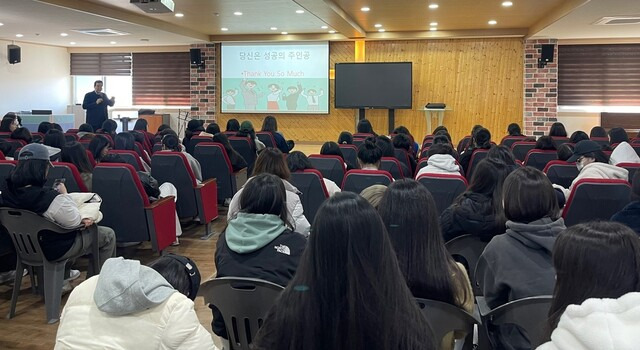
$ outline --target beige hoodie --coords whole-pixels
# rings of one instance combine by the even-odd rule
[[[598,162],[587,164],[573,181],[569,189],[566,189],[561,186],[553,184],[553,186],[562,190],[565,195],[565,198],[568,198],[574,185],[580,180],[589,178],[598,179],[619,179],[628,180],[628,170],[610,164]]]

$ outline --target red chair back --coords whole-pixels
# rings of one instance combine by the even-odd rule
[[[308,157],[312,165],[316,169],[321,173],[323,177],[329,179],[337,184],[341,184],[344,178],[346,170],[344,165],[344,161],[338,156],[332,155],[325,155],[313,154]]]
[[[291,183],[302,193],[300,197],[304,211],[305,217],[312,223],[320,206],[329,196],[328,192],[325,186],[322,174],[317,169],[305,169],[305,170],[292,173],[291,176]]]
[[[543,170],[543,171],[547,176],[551,182],[551,183],[563,186],[565,188],[569,188],[574,179],[578,176],[579,172],[577,168],[575,163],[569,163],[565,161],[557,160],[549,161]]]
[[[439,213],[441,213],[452,204],[455,199],[466,190],[468,184],[466,179],[462,175],[429,173],[423,173],[417,179],[417,181],[427,188],[434,198]]]
[[[77,168],[74,164],[70,163],[62,162],[53,162],[53,167],[50,168],[48,173],[47,178],[46,186],[52,186],[56,179],[65,178],[65,186],[68,192],[89,192]]]
[[[511,149],[514,156],[517,160],[524,161],[528,152],[533,149],[535,148],[536,142],[526,141],[517,141],[512,144]]]
[[[366,188],[376,184],[379,184],[387,186],[393,181],[393,178],[389,172],[378,170],[364,170],[359,169],[355,170],[351,170],[346,173],[342,186],[342,190],[352,192],[359,193]]]
[[[584,222],[596,220],[609,220],[611,216],[619,211],[630,202],[631,186],[628,181],[616,179],[582,179],[575,183],[568,198],[562,215],[565,221],[567,227]]]
[[[557,150],[547,150],[531,149],[527,154],[525,158],[524,165],[533,167],[539,170],[543,171],[548,163],[554,160],[557,160]]]

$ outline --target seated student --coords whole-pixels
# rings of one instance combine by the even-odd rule
[[[433,144],[429,149],[427,154],[428,158],[426,166],[420,169],[416,175],[416,179],[421,175],[427,173],[439,173],[461,175],[460,170],[460,166],[457,164],[453,155],[454,151],[450,144],[439,143],[437,144]]]
[[[16,140],[22,140],[26,143],[29,144],[33,141],[32,136],[30,132],[27,128],[23,127],[18,127],[20,128],[16,128],[13,132],[11,132],[10,138]]]
[[[629,142],[629,138],[627,133],[623,128],[617,127],[618,128],[613,128],[609,130],[608,135],[609,133],[610,143],[612,145],[618,144],[624,142],[630,143]]]
[[[566,161],[571,162],[575,162],[579,172],[578,176],[573,180],[571,185],[568,189],[556,184],[552,186],[560,191],[568,198],[575,183],[584,178],[609,179],[621,179],[628,180],[628,171],[623,168],[608,164],[608,159],[601,150],[601,147],[596,142],[588,140],[584,140],[575,145],[574,152],[571,158]]]
[[[148,143],[147,136],[151,137],[152,135],[141,132],[135,131],[131,131],[127,133],[129,133],[133,136],[134,140],[134,150],[137,154],[141,156],[144,161],[149,160],[148,163],[150,163],[150,158],[149,154],[150,154],[152,149],[152,145]],[[135,147],[135,143],[139,143],[141,147]]]
[[[171,126],[167,124],[161,124],[158,128],[156,132],[156,136],[157,135],[164,130],[169,129],[171,129]]]
[[[190,167],[198,183],[202,183],[202,175],[201,166],[198,160],[194,158],[191,154],[187,153],[182,146],[176,134],[174,133],[167,133],[162,139],[162,151],[181,152],[187,159]]]
[[[252,148],[257,155],[259,153],[267,147],[257,138],[253,125],[250,121],[243,121],[240,126],[240,130],[236,134],[237,137],[249,137]]]
[[[61,156],[61,161],[69,163],[74,164],[79,172],[84,184],[91,193],[92,190],[92,176],[93,168],[87,155],[85,148],[80,143],[76,142],[72,142],[62,149]]]
[[[370,134],[374,136],[378,136],[374,131],[371,124],[369,120],[365,119],[363,119],[358,122],[356,132],[360,134]]]
[[[387,189],[387,186],[378,184],[365,188],[361,191],[360,196],[367,200],[377,211],[378,208],[383,196]]]
[[[454,147],[451,141],[451,137],[446,131],[442,130],[437,133],[434,137],[431,146],[423,148],[420,157],[429,157],[429,153],[430,147],[440,144],[448,145],[454,150],[451,154],[452,157],[457,160],[459,159],[459,155],[457,151],[452,147]]]
[[[374,138],[375,145],[376,144],[382,151],[382,156],[385,157],[389,157],[393,158],[395,156],[394,149],[392,142],[388,137],[383,135],[380,135]]]
[[[203,126],[204,120],[195,119],[191,119],[187,124],[187,127],[184,133],[184,137],[182,141],[182,145],[183,144],[185,148],[188,147],[190,141],[193,136],[196,136],[205,131],[204,127]]]
[[[345,167],[346,170],[349,170],[356,169],[356,165],[350,164],[345,160],[342,151],[337,143],[330,141],[323,143],[320,152],[321,155],[334,155],[338,156],[343,160]]]
[[[475,277],[480,281],[487,306],[495,308],[508,302],[526,297],[551,294],[555,283],[555,272],[552,265],[551,251],[557,236],[566,228],[560,214],[554,191],[549,180],[541,171],[531,167],[522,167],[510,174],[504,182],[503,196],[506,221],[506,233],[494,237],[485,248],[479,260],[479,264],[486,263],[486,268],[483,274]],[[519,328],[511,325],[503,325],[490,330],[496,348],[517,349],[528,349],[531,345]]]
[[[226,127],[226,131],[231,132],[238,132],[240,129],[240,124],[238,120],[232,118],[227,121]]]
[[[216,123],[210,123],[209,125],[208,123],[206,130],[205,128],[205,132],[209,134],[214,135],[221,132],[220,129],[219,125]]]
[[[633,147],[627,142],[623,141],[624,142],[619,143],[616,147],[611,154],[609,161],[610,164],[615,165],[622,163],[640,163],[640,158]]]
[[[51,123],[47,121],[42,121],[38,126],[38,133],[45,134],[50,130],[51,130]]]
[[[353,136],[350,132],[346,131],[344,131],[340,133],[337,143],[340,144],[349,144],[349,145],[353,144]]]
[[[114,142],[115,143],[114,150],[126,150],[135,152],[135,139],[133,134],[129,132],[121,132],[116,135]],[[142,170],[148,173],[152,172],[151,171],[151,166],[141,157],[136,153],[141,164],[142,164],[143,168]]]
[[[627,205],[619,212],[612,216],[611,220],[622,223],[626,225],[632,229],[640,236],[640,171],[636,171],[634,176],[632,180],[632,187],[631,202]]]
[[[564,143],[559,146],[557,152],[558,160],[567,161],[573,155],[574,147],[574,146],[568,143]]]
[[[217,277],[238,277],[259,278],[285,287],[293,277],[295,273],[306,244],[306,239],[299,233],[294,232],[293,218],[289,214],[287,207],[287,196],[284,183],[278,176],[267,173],[262,173],[253,177],[245,186],[240,196],[240,210],[235,217],[229,220],[227,226],[218,239],[215,255]],[[227,340],[227,332],[223,319],[217,308],[212,307],[213,313],[212,329],[215,334]],[[225,343],[225,349],[229,349],[229,345]]]
[[[577,143],[580,141],[585,140],[589,140],[589,136],[583,131],[575,131],[570,137],[570,143],[576,144]]]
[[[417,164],[415,158],[412,154],[412,149],[413,143],[408,135],[402,134],[398,134],[393,137],[392,142],[394,148],[402,149],[407,151],[408,156],[410,164],[410,169],[411,174],[414,174],[416,169]]]
[[[438,133],[443,132],[448,134],[448,130],[444,125],[440,125],[435,128],[432,133],[434,135]]]
[[[61,131],[54,129],[50,129],[45,135],[42,143],[47,146],[56,148],[62,150],[66,147],[66,140],[63,133]],[[52,161],[58,161],[60,158],[60,154],[52,159]]]
[[[290,172],[294,172],[301,171],[307,169],[315,169],[305,154],[299,151],[292,151],[287,157],[287,164]],[[323,181],[329,195],[330,196],[341,191],[340,187],[333,181],[323,177]]]
[[[600,138],[608,137],[608,135],[606,131],[603,127],[599,126],[595,126],[591,129],[590,134],[590,136],[591,138],[596,137],[602,137]]]
[[[415,158],[415,156],[418,152],[420,146],[416,141],[415,143],[415,139],[408,129],[404,126],[400,126],[396,128],[395,128],[393,132],[393,134],[403,134],[407,136],[412,140],[412,144],[410,148],[410,152]]]
[[[475,134],[478,130],[483,129],[482,125],[477,124],[479,125],[474,125],[472,129],[470,134],[471,138],[467,139],[462,139],[458,145],[457,150],[458,153],[462,153],[468,148],[472,146],[472,140]]]
[[[139,134],[144,135],[144,138],[146,142],[141,142],[141,144],[145,145],[145,143],[151,146],[154,144],[154,135],[148,132],[148,121],[140,118],[141,119],[136,120],[136,121],[133,128],[134,131],[141,131],[138,133],[133,133],[135,134]],[[139,142],[141,141],[136,141]]]
[[[382,149],[376,144],[376,138],[369,137],[360,145],[357,153],[358,161],[359,168],[365,170],[379,170],[383,153]]]
[[[267,315],[252,344],[256,350],[279,349],[329,349],[336,350],[359,349],[375,350],[398,349],[412,350],[437,348],[429,326],[401,275],[396,256],[381,219],[372,206],[355,193],[342,192],[325,201],[316,215],[313,232],[295,275]]]
[[[590,222],[570,227],[558,237],[553,250],[553,264],[556,270],[556,284],[549,313],[548,328],[553,331],[548,342],[537,348],[539,350],[565,350],[635,349],[640,339],[640,276],[638,265],[640,258],[640,242],[636,234],[624,225],[608,222]]]
[[[481,128],[476,130],[472,137],[470,146],[466,150],[460,154],[459,162],[463,169],[466,175],[467,171],[468,173],[471,158],[473,153],[476,149],[491,149],[491,134],[488,129]]]
[[[493,145],[490,149],[488,153],[486,158],[490,159],[494,159],[498,160],[515,169],[517,166],[514,155],[509,147],[502,145]]]
[[[468,234],[477,235],[484,241],[488,241],[494,236],[504,232],[505,224],[502,190],[504,180],[512,168],[495,159],[483,159],[476,168],[466,191],[457,198],[451,206],[443,211],[440,216],[442,232],[445,242],[462,235]]]
[[[121,257],[107,260],[98,276],[93,276],[76,287],[70,295],[62,313],[56,337],[55,349],[194,349],[211,350],[215,349],[210,334],[199,322],[193,303],[199,287],[200,274],[194,262],[186,257],[169,254],[156,259],[147,266],[142,265],[136,260],[128,260]]]
[[[111,149],[111,145],[108,139],[102,135],[96,135],[89,144],[88,150],[91,152],[94,159],[98,164],[107,158],[113,156],[108,154]]]
[[[414,180],[404,179],[392,183],[385,192],[378,207],[378,211],[384,223],[398,260],[399,266],[407,284],[414,297],[441,301],[461,308],[470,313],[473,313],[474,298],[469,279],[465,267],[455,262],[445,247],[440,230],[437,207],[432,196],[426,188]],[[453,349],[453,337],[445,337],[442,348]]]
[[[222,144],[228,157],[230,161],[232,166],[232,170],[235,172],[247,167],[247,163],[245,160],[238,152],[234,150],[225,134],[218,132],[212,138],[213,142]]]
[[[11,171],[5,183],[1,186],[1,196],[4,206],[12,208],[29,210],[65,228],[72,229],[82,226],[88,227],[94,224],[93,219],[82,216],[72,197],[68,195],[66,187],[62,183],[55,188],[44,186],[47,180],[47,174],[51,166],[50,157],[60,151],[40,144],[30,144],[22,148],[18,156],[18,163],[15,169]],[[54,234],[40,233],[39,240],[46,258],[50,261],[59,261],[82,254],[91,254],[92,236],[90,232],[86,231],[76,231],[66,234]],[[115,256],[115,233],[110,227],[98,226],[99,265],[101,265],[109,258]],[[70,289],[69,285],[65,282],[65,289]]]
[[[554,122],[550,127],[548,136],[553,137],[567,137],[567,133],[564,124],[563,124],[559,122]]]
[[[77,137],[81,140],[85,139],[85,136],[94,134],[94,130],[92,126],[90,124],[84,123],[85,124],[81,124],[78,129]]]
[[[310,230],[310,225],[304,214],[304,212],[299,195],[302,193],[296,187],[289,183],[290,173],[282,152],[275,148],[267,148],[261,152],[256,160],[253,171],[253,177],[249,178],[243,188],[239,189],[233,197],[229,205],[227,219],[232,220],[242,209],[241,197],[245,187],[250,183],[255,176],[263,173],[267,173],[275,175],[279,177],[283,183],[286,191],[286,200],[288,215],[293,226],[293,230],[307,236]]]
[[[513,123],[509,124],[507,129],[508,135],[509,136],[523,136],[520,125],[516,123]]]
[[[53,122],[55,123],[51,123],[51,129],[57,130],[63,132],[65,131],[63,130],[61,125],[57,123]]]
[[[266,116],[263,122],[262,128],[261,132],[268,132],[272,134],[274,138],[276,143],[276,147],[286,154],[292,149],[293,149],[294,143],[292,140],[286,140],[282,133],[278,131],[277,120],[274,116]]]
[[[5,114],[1,122],[0,123],[0,132],[12,132],[16,130],[16,129],[20,127],[21,119],[18,115],[12,112],[8,112],[10,113]]]
[[[113,140],[116,136],[117,124],[113,119],[108,119],[103,122],[103,123],[100,130],[99,129],[98,133],[105,134],[109,135]]]
[[[541,136],[536,142],[534,149],[545,150],[556,150],[556,148],[552,138],[549,136]]]

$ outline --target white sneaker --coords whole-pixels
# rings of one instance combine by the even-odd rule
[[[73,289],[73,287],[69,281],[70,280],[65,280],[62,287],[62,295],[64,295],[72,291]]]
[[[71,281],[76,279],[80,276],[80,272],[79,270],[75,270],[71,269],[70,272],[70,276],[64,281]]]

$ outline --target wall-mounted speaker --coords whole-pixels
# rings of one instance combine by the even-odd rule
[[[15,45],[9,45],[7,46],[8,54],[8,60],[10,64],[14,64],[22,62],[21,61],[21,49],[19,46]]]
[[[202,56],[201,49],[190,49],[190,62],[192,66],[196,66],[199,68],[204,68],[204,65],[202,60]]]
[[[554,60],[554,55],[555,45],[553,44],[542,44],[541,47],[541,55],[539,59],[538,60],[538,66],[539,68],[543,68],[545,67],[547,63],[555,61]]]

